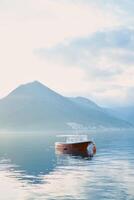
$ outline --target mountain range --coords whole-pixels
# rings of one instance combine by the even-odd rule
[[[122,119],[126,121],[128,121],[132,124],[134,125],[134,106],[130,105],[132,106],[128,106],[118,107],[106,108],[105,111],[112,116],[118,118]]]
[[[128,119],[119,119],[118,116],[113,115],[110,111],[102,108],[92,101],[83,97],[70,98],[63,96],[52,90],[47,87],[38,81],[35,81],[27,84],[21,85],[14,90],[7,96],[0,100],[0,130],[19,130],[24,131],[35,130],[39,131],[40,130],[59,130],[82,129],[86,129],[109,128],[128,128],[132,127],[131,123],[126,121]]]

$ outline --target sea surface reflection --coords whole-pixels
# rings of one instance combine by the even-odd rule
[[[61,155],[56,155],[54,149],[55,135],[43,133],[39,134],[17,134],[15,133],[11,134],[1,134],[0,137],[0,199],[5,200],[33,200],[48,199],[52,200],[63,199],[78,199],[82,200],[103,199],[113,199],[134,200],[134,150],[134,132],[117,132],[103,132],[89,134],[95,139],[97,147],[97,153],[95,157],[91,158],[79,156]]]

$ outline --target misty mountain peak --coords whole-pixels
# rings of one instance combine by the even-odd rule
[[[76,100],[80,102],[87,103],[96,104],[90,100],[89,99],[84,97],[79,96],[75,98],[77,99]]]
[[[36,87],[40,87],[38,88],[43,87],[47,87],[40,82],[36,80],[25,84],[20,85],[21,88],[21,86],[26,87],[34,87],[32,88]]]
[[[71,98],[71,100],[78,104],[80,104],[84,106],[89,106],[95,108],[97,108],[98,110],[99,106],[98,105],[89,99],[84,97],[79,96],[77,97]]]
[[[56,95],[56,94],[53,90],[49,89],[49,88],[38,81],[34,81],[29,83],[23,84],[21,85],[11,92],[8,96],[8,98],[18,97],[22,96],[21,97],[23,96],[24,97],[41,97],[45,96]]]
[[[34,81],[33,81],[23,85],[24,86],[37,87],[41,88],[40,87],[46,88],[50,90],[49,88],[40,82],[36,80]]]

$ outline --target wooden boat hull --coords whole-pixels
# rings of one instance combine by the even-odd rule
[[[91,141],[86,141],[86,142],[70,143],[56,143],[55,146],[56,152],[62,154],[78,154],[76,155],[83,154],[92,154],[92,157],[96,152],[96,148],[95,144]],[[88,152],[88,148],[90,148],[90,152]],[[91,144],[91,149],[90,147]]]

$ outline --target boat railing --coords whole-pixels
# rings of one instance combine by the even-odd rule
[[[88,141],[88,136],[86,135],[60,135],[56,137],[58,137],[63,138],[66,143],[70,143],[83,142]]]

